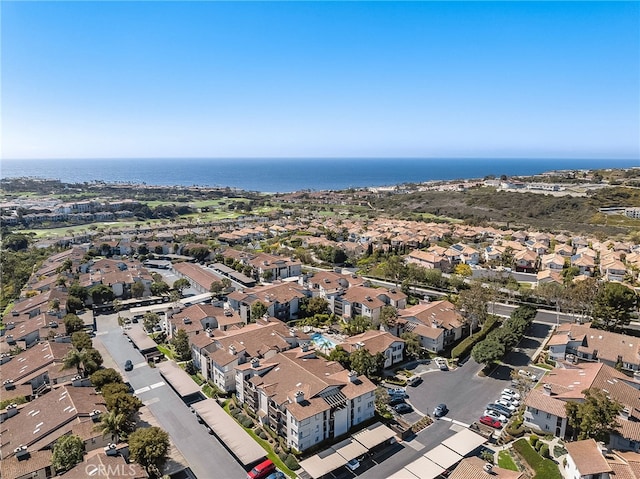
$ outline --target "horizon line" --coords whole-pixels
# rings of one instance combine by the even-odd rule
[[[197,160],[326,160],[336,160],[340,159],[349,160],[392,159],[405,160],[425,160],[448,159],[485,160],[573,160],[588,161],[611,160],[640,161],[640,156],[630,157],[609,156],[597,157],[575,157],[553,156],[498,156],[494,157],[490,156],[337,156],[330,156],[181,156],[128,156],[106,157],[91,156],[83,157],[30,157],[4,158],[0,160],[13,161],[44,161],[67,160],[176,160],[184,159]]]

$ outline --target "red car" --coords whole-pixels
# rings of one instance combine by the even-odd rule
[[[503,425],[502,424],[501,422],[489,416],[482,416],[479,421],[481,423],[485,425],[487,425],[494,428],[499,428]]]

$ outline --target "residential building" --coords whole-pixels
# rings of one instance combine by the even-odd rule
[[[579,360],[602,362],[612,367],[618,366],[629,371],[640,371],[640,338],[633,337],[628,335],[591,328],[591,323],[579,324],[570,324],[566,323],[558,326],[548,344],[550,358],[564,360],[570,355]]]
[[[371,355],[382,354],[385,360],[383,367],[386,369],[402,361],[404,356],[404,351],[405,341],[385,331],[375,330],[367,330],[369,331],[349,337],[345,342],[339,345],[349,353],[352,353],[359,349],[366,349]]]
[[[439,352],[462,337],[464,332],[471,326],[451,302],[443,300],[426,303],[422,303],[400,311],[395,327],[388,327],[389,331],[398,336],[405,332],[411,332],[418,335],[422,347],[433,352]]]
[[[336,362],[326,360],[315,355],[315,351],[304,346],[278,354],[267,361],[252,361],[236,368],[236,388],[239,399],[258,414],[263,424],[269,427],[286,440],[287,446],[303,451],[326,440],[330,440],[348,433],[353,427],[374,417],[375,407],[375,385],[367,378],[346,370]]]
[[[609,479],[613,472],[612,467],[604,457],[600,448],[594,439],[589,439],[565,443],[565,448],[567,451],[566,461],[564,467],[565,479]]]

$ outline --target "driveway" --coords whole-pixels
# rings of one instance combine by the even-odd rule
[[[142,356],[127,340],[117,322],[116,315],[102,315],[97,318],[98,332],[94,340],[102,344],[111,357],[105,364],[110,363],[118,366],[125,379],[129,381],[137,395],[154,415],[160,425],[170,436],[173,443],[186,460],[196,477],[201,478],[211,477],[211,471],[218,471],[216,476],[222,479],[231,478],[246,477],[246,472],[214,436],[209,435],[206,428],[199,424],[187,406],[165,382],[157,369],[149,367]],[[121,369],[128,358],[134,363],[134,369],[127,373]]]

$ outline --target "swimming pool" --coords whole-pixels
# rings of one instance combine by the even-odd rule
[[[310,337],[311,341],[313,342],[317,349],[324,350],[329,350],[334,349],[337,343],[329,338],[325,337],[323,334],[315,332]]]

